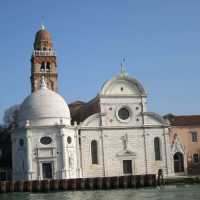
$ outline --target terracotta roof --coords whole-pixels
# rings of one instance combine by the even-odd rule
[[[170,114],[163,117],[169,120],[171,125],[174,126],[200,126],[200,115],[183,115],[178,116]]]
[[[51,37],[49,32],[45,29],[43,31],[42,29],[40,30],[36,33],[35,39],[36,43],[38,41],[51,41]]]
[[[36,33],[35,37],[34,48],[36,50],[41,50],[41,48],[44,44],[47,48],[51,48],[52,46],[52,42],[50,33],[45,29],[41,29]]]
[[[69,107],[71,115],[72,121],[71,119],[72,124],[76,121],[78,123],[82,122],[87,118],[93,114],[98,113],[100,112],[99,99],[99,97],[96,97],[90,101],[86,103],[81,101],[76,101],[70,104],[69,103]]]

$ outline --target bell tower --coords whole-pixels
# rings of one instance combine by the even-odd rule
[[[44,76],[47,87],[52,90],[57,92],[58,91],[58,87],[57,78],[58,77],[57,70],[57,63],[55,51],[54,51],[50,33],[46,30],[46,28],[42,25],[39,30],[36,34],[35,36],[34,47],[33,53],[31,59],[31,78],[30,76],[31,82],[31,91],[33,92],[39,89],[42,77],[43,76]]]

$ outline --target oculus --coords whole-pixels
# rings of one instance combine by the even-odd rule
[[[130,113],[128,109],[129,108],[123,107],[119,109],[118,114],[119,119],[124,120],[122,121],[128,120],[130,116]]]
[[[51,143],[52,142],[52,138],[51,138],[47,136],[43,137],[40,139],[41,144],[47,145]]]
[[[72,140],[70,136],[68,136],[67,139],[67,143],[70,144],[71,144]]]

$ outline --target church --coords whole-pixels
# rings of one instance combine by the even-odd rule
[[[157,174],[160,168],[166,176],[173,174],[174,167],[169,138],[169,123],[159,115],[155,113],[147,111],[147,94],[141,83],[123,70],[120,73],[104,83],[99,91],[97,96],[87,103],[79,101],[69,104],[65,100],[59,93],[58,88],[57,58],[53,46],[51,35],[43,25],[35,35],[34,48],[31,58],[31,89],[32,93],[21,103],[17,118],[17,125],[12,134],[12,158],[13,168],[12,174],[13,180],[33,180],[56,179],[64,179],[90,177],[102,177],[147,174]]]

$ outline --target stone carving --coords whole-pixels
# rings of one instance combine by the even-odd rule
[[[122,135],[123,148],[123,150],[127,150],[128,146],[128,135],[126,133],[123,137]]]

